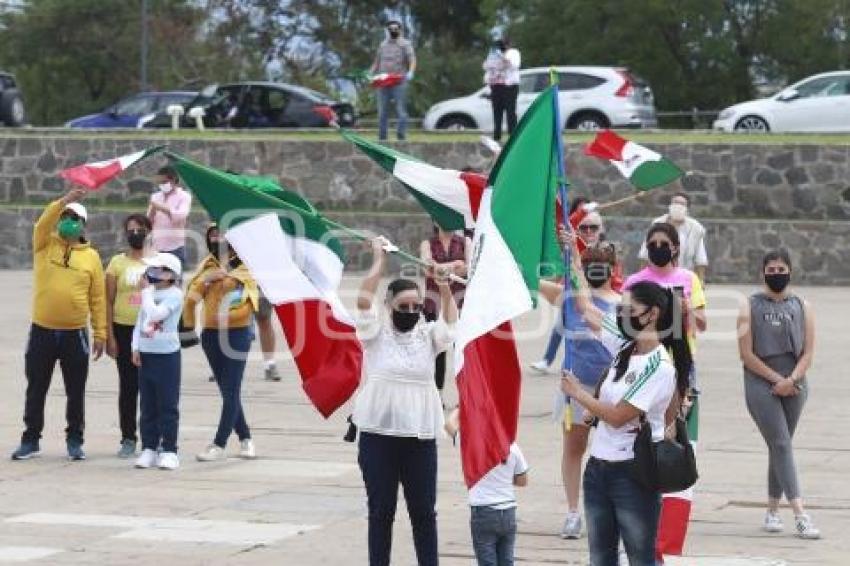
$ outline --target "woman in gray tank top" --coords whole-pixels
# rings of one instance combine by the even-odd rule
[[[778,511],[780,501],[784,493],[794,512],[797,537],[808,539],[820,538],[820,534],[803,508],[792,447],[792,438],[808,394],[806,374],[812,362],[814,345],[814,321],[812,312],[807,303],[787,290],[791,275],[791,262],[786,250],[767,253],[763,261],[764,290],[751,296],[746,307],[742,309],[738,321],[739,351],[743,363],[746,404],[767,445],[769,453],[768,478],[768,506],[763,529],[769,532],[780,532],[783,527]]]

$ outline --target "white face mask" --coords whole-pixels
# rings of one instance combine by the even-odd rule
[[[169,182],[165,182],[167,183],[160,184],[159,187],[160,190],[165,193],[169,193],[174,189],[174,185]]]
[[[669,215],[672,220],[677,221],[683,221],[687,217],[688,209],[686,205],[678,203],[671,203],[669,207]]]

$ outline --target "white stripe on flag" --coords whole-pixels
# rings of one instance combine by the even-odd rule
[[[393,175],[406,184],[424,195],[457,212],[462,215],[466,226],[474,226],[475,222],[472,213],[468,187],[457,170],[444,169],[432,166],[425,163],[415,162],[397,158],[393,170]]]
[[[622,152],[622,161],[610,161],[621,173],[625,178],[631,178],[638,167],[648,162],[656,162],[662,159],[662,155],[644,146],[629,141],[623,147]]]

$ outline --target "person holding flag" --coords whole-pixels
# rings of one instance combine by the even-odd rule
[[[383,320],[374,298],[385,267],[387,241],[380,237],[372,241],[373,265],[361,284],[358,305],[357,335],[363,345],[365,381],[357,395],[352,421],[360,430],[358,459],[366,489],[368,504],[368,549],[370,566],[388,566],[390,562],[393,525],[397,503],[398,487],[402,485],[411,523],[417,560],[420,566],[434,566],[438,564],[436,513],[437,448],[436,439],[444,424],[442,405],[434,380],[435,357],[449,348],[454,338],[453,327],[459,315],[448,282],[448,269],[437,268],[435,278],[440,290],[440,318],[430,323],[422,318],[422,295],[415,281],[398,278],[389,284],[384,304],[388,321]]]
[[[406,91],[408,82],[412,80],[416,67],[416,59],[412,44],[402,36],[402,23],[397,20],[390,20],[386,27],[388,37],[379,46],[376,56],[370,70],[372,74],[386,74],[400,76],[401,80],[396,84],[378,88],[377,95],[377,101],[379,125],[379,140],[387,140],[390,102],[394,100],[398,122],[397,135],[398,140],[404,140],[406,136],[407,119],[406,102]]]

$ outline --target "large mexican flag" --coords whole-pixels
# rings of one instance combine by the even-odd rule
[[[427,212],[436,223],[446,230],[460,230],[474,227],[482,195],[487,183],[486,177],[480,173],[468,172],[440,168],[426,163],[414,157],[368,140],[346,130],[341,130],[343,137],[352,143],[380,166],[398,179]]]
[[[462,460],[466,484],[471,487],[493,467],[504,461],[516,436],[519,410],[521,370],[510,321],[535,306],[540,272],[552,274],[563,272],[563,260],[556,238],[555,211],[558,151],[555,136],[560,135],[555,119],[556,87],[551,87],[538,96],[524,116],[498,160],[489,178],[490,185],[483,195],[477,220],[469,281],[466,290],[464,306],[458,325],[455,352],[456,377],[459,395]]]
[[[639,190],[646,190],[669,183],[681,177],[684,173],[676,164],[655,151],[625,139],[610,130],[603,130],[585,148],[585,154],[591,156],[610,161],[619,171],[626,178]]]
[[[355,334],[354,322],[343,305],[337,293],[343,270],[343,257],[341,244],[328,230],[308,201],[277,186],[269,179],[234,175],[206,167],[174,154],[169,154],[181,178],[223,230],[226,239],[251,272],[265,295],[274,307],[302,379],[303,388],[311,401],[323,416],[327,417],[348,400],[358,387],[362,368],[362,347]]]

